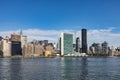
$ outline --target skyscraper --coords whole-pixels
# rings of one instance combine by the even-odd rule
[[[78,36],[76,39],[76,52],[80,52],[80,40]]]
[[[109,53],[108,48],[108,43],[105,41],[101,44],[102,48],[102,54],[107,55],[108,55],[108,51]]]
[[[61,33],[61,55],[68,55],[73,53],[73,34],[67,33]]]
[[[11,52],[12,56],[17,55],[22,55],[21,40],[21,36],[17,34],[13,33],[15,34],[11,34]]]
[[[93,53],[91,54],[96,55],[100,55],[101,53],[101,47],[99,43],[93,43],[91,47],[92,47],[92,51]]]
[[[58,50],[61,50],[61,36],[58,40],[57,47]]]
[[[87,53],[87,29],[82,29],[82,53]]]

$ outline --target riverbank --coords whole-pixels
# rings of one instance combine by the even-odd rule
[[[78,58],[111,58],[120,57],[120,56],[91,56],[87,55],[89,56],[46,56],[48,57],[44,56],[17,56],[5,57],[0,57],[1,58],[64,58],[68,57],[75,58],[73,57]]]

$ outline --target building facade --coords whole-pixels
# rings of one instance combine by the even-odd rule
[[[82,53],[87,53],[87,29],[82,29],[82,37],[81,35],[82,43]]]
[[[78,36],[76,39],[76,52],[80,52],[80,40]]]
[[[73,53],[73,34],[67,33],[61,33],[61,55],[68,55]]]
[[[61,50],[61,36],[58,40],[57,47],[58,50]]]
[[[10,57],[11,55],[11,40],[10,42],[9,37],[5,37],[7,38],[1,40],[1,52],[0,50],[1,54],[1,57]]]
[[[94,43],[93,42],[92,47],[93,51],[92,49],[94,55],[100,55],[102,50],[100,44],[98,43]]]
[[[27,42],[27,36],[23,35],[21,35],[21,45],[22,49]]]
[[[23,56],[22,55],[22,53],[21,40],[21,35],[15,34],[16,33],[12,34],[11,35],[11,52],[12,56],[19,55]]]
[[[102,56],[106,56],[111,55],[109,56],[113,55],[112,52],[113,52],[111,48],[110,50],[110,47],[109,47],[107,42],[105,40],[104,42],[100,44],[101,43],[93,43],[89,48],[89,54],[91,55]]]
[[[108,45],[109,44],[105,41],[101,44],[102,48],[102,54],[104,55],[108,55],[109,50]]]
[[[46,56],[51,56],[55,55],[55,50],[54,52],[53,46],[49,45],[48,45],[46,46],[45,47],[45,56],[48,57]]]
[[[28,57],[34,56],[35,57],[39,56],[43,56],[43,54],[44,50],[40,44],[30,43],[29,43],[25,44],[25,46],[23,48],[23,56]]]

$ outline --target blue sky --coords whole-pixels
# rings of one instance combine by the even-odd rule
[[[0,0],[0,31],[2,32],[7,31],[11,31],[18,30],[22,28],[24,30],[34,29],[43,30],[59,30],[57,31],[64,30],[73,30],[78,31],[82,29],[80,28],[86,28],[89,30],[97,30],[99,31],[103,29],[107,30],[112,29],[110,32],[113,34],[115,34],[119,35],[120,34],[119,30],[120,32],[120,0]]]
[[[46,30],[55,29],[59,30],[64,29],[74,29],[84,27],[88,29],[96,29],[103,28],[114,27],[119,28],[120,24],[120,0],[0,0],[0,26],[5,26],[0,30],[13,29],[18,29],[18,27],[21,27],[27,29],[27,28],[31,28],[48,29]],[[4,28],[5,27],[7,28]],[[9,27],[11,28],[8,28]]]

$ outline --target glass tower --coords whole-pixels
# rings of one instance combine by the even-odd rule
[[[61,33],[61,55],[68,55],[73,53],[73,34],[65,33]]]
[[[87,29],[82,29],[82,53],[87,53]]]

